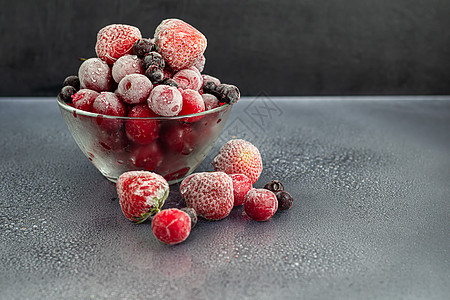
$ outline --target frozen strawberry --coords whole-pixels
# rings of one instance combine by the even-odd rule
[[[215,170],[224,172],[228,174],[243,174],[250,178],[253,184],[257,181],[262,171],[262,160],[258,149],[254,145],[247,141],[240,139],[234,139],[227,142],[219,151],[216,157],[214,158],[213,163]]]
[[[156,214],[161,208],[169,194],[169,186],[166,180],[158,174],[145,171],[130,171],[122,174],[117,181],[116,187],[120,205],[126,218],[134,222],[143,222],[151,215]]]
[[[199,72],[197,72],[193,70],[188,69],[184,69],[179,71],[173,75],[172,79],[176,81],[179,87],[183,89],[191,89],[196,91],[200,90],[203,84],[203,79]]]
[[[229,175],[233,182],[234,200],[234,206],[238,206],[243,204],[245,199],[245,195],[252,189],[252,183],[250,179],[245,175],[241,174],[233,174]]]
[[[157,119],[144,120],[140,119],[127,119],[125,126],[126,133],[128,138],[132,141],[139,144],[148,144],[156,140],[159,136],[159,129],[160,125]],[[133,107],[128,113],[128,117],[135,118],[147,118],[158,117],[146,104],[141,104]]]
[[[148,104],[151,109],[157,114],[161,116],[176,116],[182,110],[183,100],[180,91],[176,88],[171,86],[165,85],[159,85],[153,88],[148,99]]]
[[[167,19],[162,21],[155,31],[155,43],[158,51],[163,57],[167,64],[175,71],[191,67],[203,54],[207,45],[207,41],[204,35],[199,31],[184,21],[177,19]]]
[[[233,190],[233,183],[230,177],[226,173],[220,172],[205,172],[201,173],[196,173],[189,176],[184,179],[181,184],[180,189],[181,194],[185,201],[187,207],[193,208],[197,213],[197,215],[209,220],[219,220],[225,218],[231,211],[234,205]]]
[[[161,140],[163,145],[168,151],[182,154],[183,155],[187,155],[191,153],[195,148],[196,144],[196,133],[192,127],[190,123],[176,122],[167,122],[161,130]]]
[[[112,24],[100,29],[97,35],[97,40],[95,48],[98,57],[106,62],[111,65],[120,57],[126,54],[132,54],[133,50],[133,46],[136,41],[142,38],[141,34],[138,28],[133,26],[120,24]]]
[[[182,108],[178,115],[182,116],[183,115],[188,115],[193,114],[200,113],[205,111],[205,104],[202,97],[196,90],[186,89],[187,90],[182,90],[181,94],[183,99],[183,103]],[[201,119],[204,116],[197,116],[196,117],[192,117],[181,119],[185,122],[195,122]]]
[[[79,91],[72,96],[72,102],[75,108],[85,111],[90,112],[92,112],[92,107],[95,100],[99,95],[99,93],[93,90],[87,89],[80,89]]]
[[[97,113],[102,115],[98,116],[96,120],[98,125],[104,130],[110,132],[114,132],[118,130],[123,126],[124,120],[111,118],[107,117],[108,116],[113,116],[124,117],[127,113],[127,109],[125,105],[119,98],[115,93],[109,92],[102,92],[94,101],[92,107],[92,112]],[[103,115],[108,115],[106,116],[101,116]]]
[[[258,221],[265,221],[272,217],[276,212],[278,208],[278,201],[274,193],[268,190],[264,189],[252,189],[246,194],[244,204],[244,209],[247,215],[252,219]]]
[[[170,208],[161,211],[156,214],[152,221],[152,231],[156,238],[163,242],[167,244],[177,244],[182,242],[187,239],[190,233],[191,229],[191,220],[187,212],[174,208]]]
[[[132,146],[130,151],[131,153],[131,162],[138,168],[148,171],[153,171],[160,167],[163,161],[164,156],[161,148],[157,141],[151,143],[146,145],[139,145],[137,144]]]
[[[119,83],[116,93],[120,96],[123,101],[128,104],[138,104],[146,102],[148,98],[153,87],[151,82],[145,75],[137,74],[131,74],[125,76]]]
[[[78,75],[80,82],[80,87],[83,89],[89,89],[97,91],[97,92],[108,91],[112,88],[112,80],[111,69],[107,63],[102,60],[98,58],[89,58],[82,63],[79,68]]]
[[[132,74],[144,74],[145,71],[141,60],[135,55],[128,55],[130,54],[119,57],[112,67],[112,76],[115,82],[118,83],[127,75]]]

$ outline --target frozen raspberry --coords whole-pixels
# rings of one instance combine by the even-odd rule
[[[274,193],[278,193],[276,192],[283,191],[284,189],[283,185],[280,181],[276,180],[273,180],[265,184],[264,189],[266,189],[272,191]]]
[[[258,149],[254,145],[247,141],[240,139],[234,139],[227,142],[219,151],[216,157],[214,158],[213,163],[215,170],[224,172],[228,174],[243,174],[250,178],[253,184],[257,181],[262,171],[262,160]]]
[[[198,69],[197,70],[201,73],[202,72],[203,72],[206,61],[206,59],[204,55],[201,56],[195,61],[193,66]]]
[[[153,171],[160,167],[163,161],[163,153],[157,141],[155,141],[146,145],[134,145],[131,149],[131,160],[134,165],[138,168],[148,171]]]
[[[132,54],[133,48],[134,43],[138,40],[142,38],[141,34],[138,28],[133,26],[128,25],[116,24],[112,24],[100,29],[97,35],[97,40],[95,48],[98,57],[106,62],[111,65],[120,57],[126,54]]]
[[[146,102],[148,98],[153,87],[151,82],[145,75],[137,74],[131,74],[125,76],[119,83],[116,93],[120,96],[123,101],[128,104],[138,104]]]
[[[291,195],[286,191],[285,191],[282,190],[275,193],[278,203],[278,209],[281,210],[288,210],[292,207],[293,203],[293,199]]]
[[[244,209],[247,215],[252,219],[258,221],[265,221],[271,218],[276,212],[278,208],[278,201],[274,193],[268,190],[264,189],[252,189],[246,194],[244,204]]]
[[[125,105],[119,98],[115,93],[109,92],[102,92],[94,101],[92,107],[92,112],[104,115],[111,116],[116,116],[123,117],[127,115],[127,110]],[[98,116],[96,120],[98,125],[104,130],[110,132],[114,132],[120,129],[123,124],[123,120],[119,119],[115,119],[101,116]]]
[[[221,83],[219,79],[210,75],[204,74],[202,74],[203,84],[202,89],[206,83],[209,82],[213,82],[216,86],[220,84]]]
[[[142,62],[136,55],[124,55],[117,60],[113,65],[112,70],[112,76],[115,82],[119,83],[126,75],[133,74],[144,74],[144,70]]]
[[[180,88],[185,89],[191,89],[196,91],[200,90],[203,84],[203,79],[199,73],[189,69],[183,69],[174,74],[172,79],[176,81]]]
[[[161,116],[176,116],[182,110],[183,99],[181,94],[177,88],[166,85],[159,85],[153,88],[148,99],[148,104],[151,109],[156,113]]]
[[[153,66],[155,66],[160,69],[164,69],[165,65],[165,62],[161,55],[157,52],[151,52],[146,55],[145,55],[143,59],[143,63],[144,69],[148,69],[148,67]]]
[[[178,85],[176,81],[171,78],[167,78],[163,79],[160,83],[160,84],[172,86],[178,88]]]
[[[196,133],[193,129],[190,123],[174,122],[168,122],[161,130],[161,135],[162,143],[167,150],[185,155],[190,154],[194,150],[196,141]]]
[[[191,221],[189,215],[185,212],[181,210],[174,208],[170,208],[161,211],[156,214],[152,221],[152,230],[155,237],[166,244],[177,244],[182,242],[187,239],[190,233],[191,229]]]
[[[128,138],[132,141],[139,144],[148,144],[154,141],[158,138],[159,134],[159,121],[155,119],[153,120],[127,119],[125,127],[126,133]],[[146,104],[141,104],[133,107],[128,113],[128,117],[139,118],[145,118],[158,117]]]
[[[225,218],[231,212],[234,203],[233,194],[233,183],[230,177],[226,174],[222,172],[204,172],[190,175],[183,180],[180,187],[180,192],[186,203],[187,207],[193,208],[196,211],[197,215],[209,220],[219,220]]]
[[[158,52],[162,55],[167,64],[175,71],[191,67],[203,54],[207,45],[207,41],[204,35],[199,31],[190,25],[183,21],[178,19],[167,19],[162,21],[158,27],[156,28],[154,37]]]
[[[183,98],[183,102],[182,109],[179,114],[180,116],[183,115],[188,115],[193,114],[200,113],[205,111],[205,105],[202,96],[195,90],[186,89],[181,92]],[[195,117],[191,117],[183,119],[184,122],[195,122],[201,119],[204,116],[197,116]]]
[[[72,96],[72,101],[75,108],[85,111],[90,112],[92,112],[92,107],[95,100],[99,95],[99,93],[93,90],[87,89],[80,89],[79,91]]]
[[[158,174],[145,171],[130,171],[122,174],[118,179],[116,185],[117,193],[119,197],[119,202],[125,217],[134,222],[144,222],[149,216],[158,212],[164,203],[169,193],[169,186],[166,180]]]
[[[153,42],[149,39],[145,38],[143,38],[136,41],[133,46],[133,54],[137,55],[140,58],[142,58],[150,52],[154,51],[155,46]]]
[[[68,103],[72,103],[72,97],[77,91],[75,87],[68,85],[62,88],[58,96],[63,102]]]
[[[204,102],[205,107],[205,111],[210,110],[216,108],[220,106],[220,103],[216,96],[215,96],[211,94],[204,93],[203,95],[202,93],[202,98]]]
[[[195,210],[192,208],[186,207],[179,209],[185,212],[189,215],[191,222],[191,229],[195,227],[198,221],[197,215]]]
[[[71,86],[78,90],[80,89],[80,81],[78,77],[79,76],[73,75],[66,77],[64,81],[63,82],[63,87],[66,86]]]
[[[245,199],[245,195],[252,189],[252,183],[250,179],[245,175],[241,174],[233,174],[229,175],[233,182],[234,200],[234,206],[238,206],[243,204]]]
[[[111,90],[112,84],[112,80],[111,69],[107,63],[102,60],[98,58],[89,58],[82,63],[80,67],[78,72],[78,76],[80,81],[80,86],[83,90],[85,88],[94,90],[98,92],[107,91]]]

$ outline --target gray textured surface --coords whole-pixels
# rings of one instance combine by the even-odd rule
[[[226,129],[213,151],[234,134],[252,141],[261,151],[265,168],[257,187],[274,178],[282,180],[295,199],[294,207],[289,211],[277,214],[268,222],[260,223],[248,220],[239,208],[234,209],[228,218],[217,222],[200,222],[186,242],[175,246],[165,246],[153,237],[149,223],[134,226],[122,216],[113,184],[103,178],[77,148],[61,117],[55,100],[1,99],[0,105],[0,299],[235,299],[239,298],[260,299],[445,299],[450,292],[449,184],[450,180],[450,98],[316,98],[286,99],[262,97],[256,102],[250,98],[244,99],[234,107]],[[173,186],[168,205],[181,205],[177,186]],[[198,170],[210,170],[211,153]]]

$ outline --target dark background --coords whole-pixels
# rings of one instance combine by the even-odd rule
[[[80,63],[78,57],[91,57],[95,55],[94,47],[98,30],[107,24],[122,23],[137,26],[145,37],[151,37],[161,20],[172,17],[183,19],[204,33],[209,41],[205,54],[207,61],[204,72],[218,77],[224,82],[237,84],[243,95],[257,95],[261,93],[272,95],[403,95],[420,94],[437,95],[450,94],[450,0],[340,0],[318,1],[314,0],[254,1],[111,1],[10,1],[0,0],[0,96],[56,96],[66,75],[76,74]]]

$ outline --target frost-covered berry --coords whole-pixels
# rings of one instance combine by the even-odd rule
[[[80,82],[78,76],[74,75],[73,75],[66,77],[64,81],[63,82],[63,87],[66,86],[71,86],[78,90],[80,89]]]
[[[158,212],[152,220],[152,231],[156,238],[161,241],[167,244],[177,244],[182,242],[187,239],[190,233],[191,229],[191,220],[189,216],[186,212],[179,209],[174,208],[170,208]]]
[[[171,78],[167,78],[163,79],[160,83],[160,84],[172,86],[178,88],[178,83],[177,85],[176,81]]]
[[[131,162],[137,167],[141,169],[149,171],[153,171],[160,167],[162,163],[164,158],[162,150],[158,142],[156,141],[149,144],[143,145],[136,144],[132,147],[130,151],[131,155]]]
[[[177,88],[166,85],[159,85],[153,88],[148,99],[148,104],[151,109],[157,114],[161,116],[176,116],[181,111],[183,103],[183,99],[181,93]]]
[[[293,197],[286,191],[279,191],[275,194],[278,201],[278,209],[281,210],[287,210],[291,208],[293,204]]]
[[[150,66],[149,66],[145,72],[145,76],[154,84],[160,83],[164,78],[164,74],[162,70],[156,66],[152,65]]]
[[[151,82],[145,75],[139,74],[131,74],[125,76],[119,83],[116,93],[120,96],[123,101],[128,104],[134,104],[132,105],[143,103],[147,100],[153,87]]]
[[[171,151],[169,152],[179,153],[183,155],[187,155],[191,153],[194,149],[197,141],[196,134],[190,123],[178,122],[168,122],[161,130],[161,141],[166,150]]]
[[[284,190],[284,186],[283,185],[280,181],[276,180],[273,180],[265,184],[264,189],[266,189],[271,191],[275,193],[279,192]]]
[[[92,107],[92,112],[105,115],[112,116],[116,116],[123,117],[127,115],[127,110],[125,105],[119,98],[115,93],[109,92],[102,92],[94,101]],[[104,130],[110,132],[114,132],[120,129],[124,122],[123,120],[119,119],[114,119],[101,116],[98,116],[96,120],[98,125]]]
[[[195,61],[193,66],[198,69],[199,72],[201,72],[205,69],[204,68],[206,61],[206,59],[204,55],[201,56]]]
[[[75,87],[68,85],[62,88],[58,96],[63,102],[68,103],[72,103],[72,97],[77,91]]]
[[[149,39],[147,38],[143,38],[136,41],[133,46],[133,54],[137,55],[140,58],[142,58],[150,52],[154,51],[155,46],[153,42]]]
[[[180,209],[188,214],[191,220],[191,229],[195,227],[198,221],[198,218],[196,213],[194,209],[193,208],[185,207]]]
[[[252,183],[251,181],[246,175],[242,174],[233,174],[229,175],[233,182],[234,202],[234,206],[238,206],[243,204],[245,199],[246,194],[252,189]]]
[[[89,58],[82,63],[79,68],[78,75],[80,82],[80,87],[83,89],[89,89],[94,90],[98,92],[109,91],[112,86],[112,80],[111,69],[108,64],[104,61],[98,58]]]
[[[186,89],[181,91],[181,92],[183,99],[183,104],[182,109],[179,114],[180,116],[183,115],[188,115],[193,114],[200,113],[205,111],[205,105],[202,97],[196,90]],[[201,119],[204,116],[195,116],[197,117],[192,117],[183,119],[184,122],[195,122]]]
[[[157,52],[153,51],[145,55],[143,59],[143,63],[144,69],[146,69],[150,66],[155,66],[160,69],[163,69],[165,66],[165,62],[161,55]]]
[[[144,70],[142,62],[136,55],[124,55],[117,60],[114,64],[112,68],[112,76],[115,82],[119,83],[126,75],[133,74],[144,74]]]
[[[213,76],[205,74],[202,74],[203,84],[202,89],[204,85],[208,82],[213,82],[216,86],[220,84],[221,83],[219,79]]]
[[[194,72],[196,71],[188,69],[184,69],[179,71],[173,75],[173,80],[175,80],[181,89],[191,89],[197,91],[202,87],[203,83],[203,79],[200,74],[199,72]]]
[[[220,106],[220,103],[216,96],[215,96],[211,94],[204,93],[203,95],[202,93],[202,98],[204,102],[205,107],[205,111],[210,110],[216,108]]]
[[[85,111],[90,112],[92,112],[92,107],[95,100],[99,95],[99,93],[93,90],[87,89],[80,89],[79,91],[75,93],[72,97],[72,102],[75,108]]]
[[[278,208],[278,201],[274,193],[268,190],[264,189],[251,189],[245,196],[244,206],[244,210],[249,217],[254,220],[259,221],[265,221],[271,218],[276,212]]]
[[[127,119],[125,127],[126,133],[128,138],[132,141],[139,144],[148,144],[156,140],[159,136],[159,132],[160,122],[156,119],[142,120],[144,119]],[[129,112],[127,117],[134,118],[146,118],[157,117],[157,115],[149,108],[147,104],[141,104],[133,107]]]

